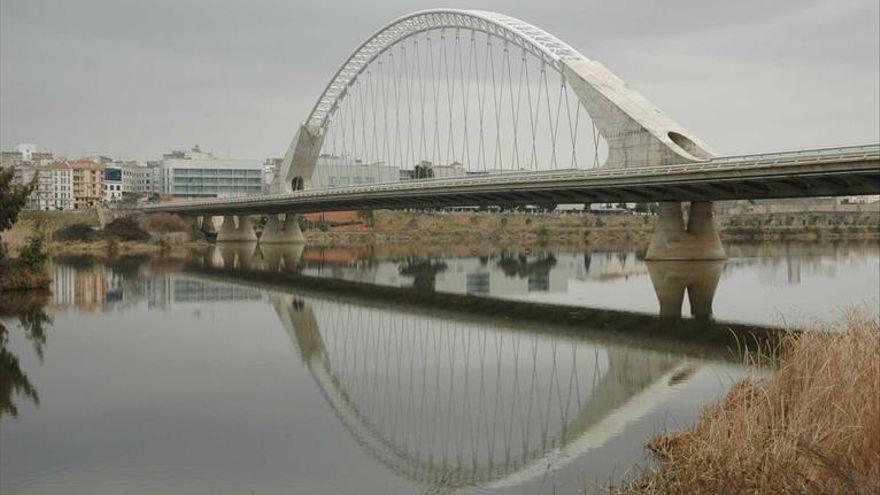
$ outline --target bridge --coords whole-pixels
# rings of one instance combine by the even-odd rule
[[[296,215],[308,212],[360,209],[435,208],[457,206],[502,206],[608,202],[660,202],[660,213],[647,258],[657,260],[722,260],[726,255],[713,225],[712,200],[831,196],[880,193],[880,144],[740,156],[718,157],[709,147],[607,69],[547,32],[525,22],[500,14],[475,10],[437,9],[412,13],[390,22],[362,43],[333,76],[296,133],[276,175],[270,195],[171,202],[143,207],[146,212],[167,212],[207,218],[204,229],[213,229],[212,216],[224,216],[218,242],[256,241],[251,216],[269,216],[260,243],[303,243]],[[686,224],[683,203],[690,203]]]

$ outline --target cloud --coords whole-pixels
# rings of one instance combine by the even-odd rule
[[[0,5],[0,144],[5,150],[24,140],[61,154],[102,153],[131,158],[153,158],[170,149],[198,143],[219,153],[254,157],[279,156],[333,72],[359,43],[390,19],[433,3],[395,0],[377,5],[373,2],[333,0],[322,2],[285,1],[101,0],[4,0]],[[479,1],[472,7],[500,11],[537,24],[613,70],[688,128],[721,151],[739,152],[875,141],[880,140],[880,20],[880,7],[875,0],[706,2],[695,0],[658,2],[538,1]]]

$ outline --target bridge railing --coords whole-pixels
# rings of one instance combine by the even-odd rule
[[[880,144],[865,145],[745,155],[718,157],[707,161],[651,167],[627,168],[568,169],[553,171],[519,171],[466,177],[421,179],[406,181],[399,181],[357,186],[351,186],[297,191],[288,193],[277,193],[237,198],[221,198],[193,201],[185,201],[168,204],[145,206],[144,210],[184,209],[189,206],[234,205],[299,198],[309,198],[325,196],[414,190],[443,189],[465,186],[515,184],[527,181],[531,183],[553,182],[563,180],[624,178],[633,176],[644,177],[731,169],[744,170],[771,166],[775,167],[832,161],[853,161],[869,159],[880,159]]]

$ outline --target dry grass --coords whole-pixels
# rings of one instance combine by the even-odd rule
[[[800,494],[811,493],[834,494],[880,494],[880,326],[877,319],[853,312],[846,319],[845,327],[836,331],[814,331],[784,336],[775,356],[779,367],[774,375],[762,381],[747,380],[736,385],[721,403],[704,410],[697,425],[691,431],[657,436],[648,447],[661,460],[660,467],[616,492],[622,494]]]

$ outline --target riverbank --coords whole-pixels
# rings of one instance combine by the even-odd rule
[[[616,492],[620,495],[685,494],[697,493],[734,494],[744,493],[767,494],[821,493],[832,494],[872,494],[880,492],[880,348],[880,326],[877,319],[854,313],[848,316],[843,328],[790,334],[784,337],[774,358],[777,371],[769,378],[762,380],[749,379],[735,385],[721,402],[704,409],[695,427],[682,432],[657,435],[647,447],[660,461],[659,466]]]
[[[2,241],[10,254],[17,252],[33,232],[40,228],[47,236],[46,251],[54,256],[63,255],[86,255],[107,259],[122,255],[152,254],[164,252],[173,249],[186,249],[206,247],[208,243],[202,238],[196,238],[189,232],[155,232],[144,229],[146,236],[141,240],[120,240],[112,235],[100,235],[98,216],[94,210],[70,212],[21,212],[19,221],[3,234]],[[70,239],[60,240],[55,238],[55,233],[71,226],[83,226],[95,229],[94,236],[88,239]]]
[[[309,244],[332,246],[390,243],[457,244],[480,245],[497,244],[539,245],[548,243],[580,246],[593,244],[610,245],[648,245],[656,218],[651,215],[631,215],[615,216],[584,214],[544,214],[473,212],[435,213],[377,210],[342,222],[316,221],[304,232]],[[880,215],[873,213],[796,213],[759,215],[751,214],[716,218],[716,224],[722,241],[779,241],[880,240]]]
[[[354,215],[343,221],[315,221],[306,223],[304,234],[309,245],[337,247],[382,244],[464,245],[476,247],[500,245],[539,246],[547,244],[577,246],[599,245],[606,246],[648,246],[656,218],[651,215],[628,215],[616,216],[585,214],[531,214],[512,212],[462,212],[440,213],[378,210]],[[716,224],[722,241],[793,241],[820,242],[842,240],[880,240],[880,215],[873,213],[837,213],[744,214],[716,218]],[[53,232],[80,223],[97,229],[98,218],[94,211],[79,212],[23,212],[20,221],[2,236],[9,252],[15,252],[38,225],[47,233],[49,253],[58,254],[97,254],[114,252],[114,244],[106,239],[62,241],[52,240]],[[151,240],[120,241],[115,247],[121,255],[160,252],[170,247],[203,247],[207,242],[185,232],[159,234],[151,232]]]

